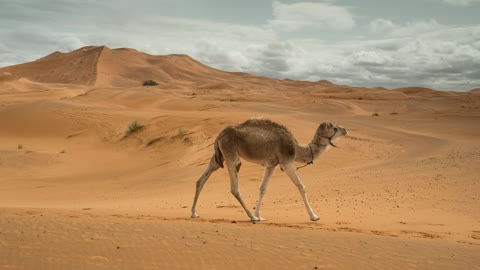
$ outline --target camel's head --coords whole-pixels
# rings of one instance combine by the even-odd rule
[[[347,134],[347,130],[343,127],[338,125],[333,124],[329,122],[325,122],[321,124],[317,130],[316,134],[319,138],[320,139],[328,139],[329,143],[333,146],[336,146],[331,142]]]

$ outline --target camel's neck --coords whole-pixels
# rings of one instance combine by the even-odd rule
[[[316,136],[308,145],[302,144],[297,144],[296,149],[296,156],[295,160],[296,162],[305,163],[313,162],[320,154],[324,152],[330,148],[330,145],[328,144],[328,140],[327,138],[325,143],[324,139]]]

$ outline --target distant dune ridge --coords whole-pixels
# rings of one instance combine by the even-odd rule
[[[13,80],[14,78],[14,77],[11,73],[5,72],[1,73],[0,74],[0,82],[4,82]]]
[[[326,80],[314,82],[285,79],[281,80],[264,77],[246,73],[221,71],[203,64],[187,55],[174,54],[170,55],[151,55],[129,48],[123,48],[111,49],[105,46],[88,46],[66,53],[56,52],[34,61],[16,65],[0,68],[0,74],[9,74],[9,81],[13,75],[16,78],[26,78],[31,81],[45,83],[76,84],[97,87],[134,87],[141,86],[143,81],[154,80],[161,84],[176,87],[184,85],[194,85],[200,89],[227,89],[239,86],[274,89],[278,90],[296,88],[300,86],[305,90],[318,90],[333,93],[345,93],[347,98],[359,98],[358,90],[365,94],[381,92],[397,98],[415,95],[424,96],[438,96],[451,95],[451,92],[445,92],[419,87],[406,87],[397,89],[393,92],[382,87],[374,88],[355,87],[338,85]],[[6,81],[6,75],[0,75],[0,81]]]
[[[144,81],[150,79],[165,83],[179,81],[200,82],[237,80],[250,75],[239,73],[225,72],[206,66],[186,55],[179,55],[155,56],[140,52],[136,50],[127,48],[111,49],[105,46],[87,46],[68,53],[56,52],[32,62],[1,68],[0,73],[8,72],[18,77],[25,77],[33,81],[47,83],[59,83],[78,84],[90,86],[134,87],[140,85]]]
[[[480,88],[476,88],[469,91],[471,93],[480,94]]]

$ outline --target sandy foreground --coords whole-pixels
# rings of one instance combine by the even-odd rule
[[[128,87],[42,83],[23,78],[7,78],[0,79],[0,265],[0,269],[480,269],[480,95],[474,92],[459,94],[411,88],[394,91],[379,89],[351,90],[326,84],[323,91],[308,89],[308,84],[290,82],[281,92],[270,82],[255,78],[254,84],[242,85],[240,80],[234,83],[146,87]],[[251,223],[231,193],[226,169],[212,174],[200,197],[198,209],[201,219],[190,219],[190,211],[196,181],[205,168],[213,152],[212,144],[216,136],[225,126],[242,122],[252,116],[269,118],[288,127],[300,142],[309,143],[320,122],[329,121],[346,127],[349,133],[312,165],[299,170],[313,208],[320,217],[318,222],[310,222],[298,191],[285,174],[277,169],[272,178],[262,209],[266,221]],[[255,206],[263,168],[244,162],[239,173],[242,194],[250,210]],[[125,136],[127,128],[135,119],[144,126],[140,129]]]

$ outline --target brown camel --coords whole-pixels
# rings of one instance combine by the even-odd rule
[[[318,128],[310,144],[299,144],[290,131],[285,127],[270,120],[259,118],[252,118],[241,124],[227,127],[219,134],[215,141],[214,146],[215,151],[206,170],[198,180],[196,184],[196,191],[192,208],[192,218],[198,218],[196,211],[196,206],[201,190],[211,174],[219,168],[223,168],[225,161],[230,176],[231,192],[236,198],[252,221],[264,220],[260,214],[262,200],[267,188],[269,180],[277,164],[285,172],[297,187],[302,197],[311,220],[316,221],[320,218],[315,215],[308,201],[304,185],[298,176],[293,161],[310,164],[322,153],[334,146],[333,141],[347,134],[346,128],[327,122],[322,123]],[[238,174],[241,164],[240,158],[264,166],[265,170],[263,179],[261,184],[259,197],[254,216],[249,210],[242,199],[238,183]]]

